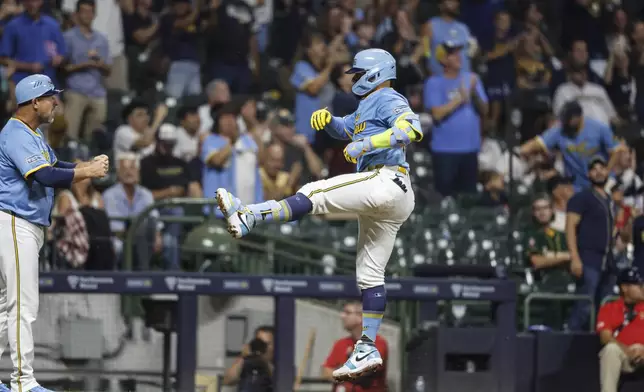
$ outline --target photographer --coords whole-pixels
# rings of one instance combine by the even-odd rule
[[[242,348],[242,353],[225,372],[224,377],[223,384],[228,386],[239,385],[239,392],[272,391],[271,382],[272,384],[273,354],[273,345],[274,331],[272,326],[260,326],[255,331],[253,340]],[[256,388],[254,384],[261,383],[263,377],[257,377],[266,374],[265,369],[268,369],[268,387],[261,389],[243,389],[249,384]],[[255,378],[256,383],[248,383],[250,377],[250,382]]]

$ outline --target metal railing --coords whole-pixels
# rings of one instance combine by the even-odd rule
[[[528,294],[524,300],[524,328],[528,329],[530,325],[531,312],[530,311],[532,302],[536,300],[552,302],[556,301],[560,302],[587,301],[590,305],[590,317],[589,328],[590,332],[594,331],[596,313],[593,299],[590,296],[577,294],[561,294],[555,293],[533,292]]]

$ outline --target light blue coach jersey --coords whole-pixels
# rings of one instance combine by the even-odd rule
[[[406,98],[391,88],[383,88],[373,92],[360,101],[358,108],[355,112],[343,118],[346,134],[353,140],[358,140],[382,133],[393,126],[397,119],[403,118],[411,123],[418,132],[422,132],[418,116],[413,113]],[[378,148],[365,154],[358,159],[357,166],[358,172],[363,171],[372,166],[377,165],[394,166],[398,165],[410,169],[406,159],[406,152],[404,147],[392,147],[390,148]]]
[[[32,223],[44,226],[50,226],[50,216],[53,205],[54,189],[43,185],[34,180],[32,174],[43,167],[55,165],[56,159],[55,155],[44,139],[42,132],[38,129],[34,130],[19,120],[11,118],[0,132],[0,209],[12,212],[16,215]]]

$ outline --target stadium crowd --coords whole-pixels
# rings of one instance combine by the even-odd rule
[[[1,93],[5,99],[0,113],[5,120],[14,109],[13,88],[18,80],[32,73],[46,73],[63,89],[61,111],[45,132],[59,159],[72,161],[107,152],[115,163],[116,172],[108,182],[82,182],[58,194],[54,214],[58,218],[50,230],[49,268],[117,269],[127,223],[114,218],[133,218],[157,201],[179,197],[212,197],[217,187],[228,188],[246,203],[289,196],[303,183],[355,170],[343,157],[344,144],[310,128],[311,112],[327,106],[335,116],[351,113],[358,107],[347,71],[354,53],[371,46],[386,49],[397,58],[399,71],[395,86],[421,116],[427,142],[409,151],[419,210],[448,210],[457,204],[466,218],[473,210],[489,209],[511,217],[519,232],[505,234],[511,264],[550,291],[575,291],[595,297],[611,291],[618,268],[627,264],[644,266],[644,193],[641,130],[644,119],[644,7],[639,1],[407,0],[363,1],[213,0],[3,0],[0,8],[2,75]],[[180,269],[179,243],[185,231],[181,224],[153,222],[145,227],[143,246],[137,246],[137,268],[150,269],[152,259],[160,259],[164,268]],[[588,309],[580,305],[574,308],[567,328],[580,329],[588,322]],[[187,215],[183,208],[163,207],[157,215]]]

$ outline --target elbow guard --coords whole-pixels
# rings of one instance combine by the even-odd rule
[[[415,118],[403,119],[397,120],[392,128],[392,145],[400,145],[404,146],[409,144],[413,141],[420,141],[422,138],[422,133],[420,130],[420,123],[416,115]]]

